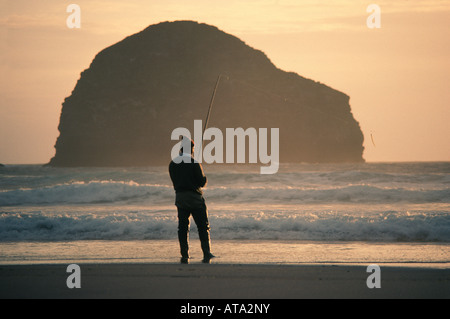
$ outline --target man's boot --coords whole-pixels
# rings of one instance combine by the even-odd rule
[[[209,230],[204,230],[200,231],[199,229],[199,237],[201,242],[201,246],[203,253],[203,263],[209,263],[211,259],[215,257],[211,252],[210,249],[210,237]]]
[[[188,232],[179,231],[178,234],[179,241],[180,247],[181,258],[180,262],[183,263],[189,263],[189,247]]]

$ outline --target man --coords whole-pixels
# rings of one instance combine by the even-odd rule
[[[206,186],[207,182],[207,178],[204,174],[201,164],[194,160],[192,156],[194,149],[194,142],[190,139],[190,153],[183,149],[189,147],[189,139],[183,141],[179,156],[171,161],[169,168],[169,173],[175,190],[176,196],[175,204],[178,212],[178,234],[181,256],[181,263],[189,263],[189,235],[190,215],[192,214],[194,220],[197,226],[203,254],[203,263],[209,263],[214,256],[210,250],[210,239],[208,215],[207,209],[203,195],[202,187]]]

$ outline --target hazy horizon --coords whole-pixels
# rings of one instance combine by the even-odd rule
[[[317,2],[313,1],[222,1],[213,5],[205,0],[183,1],[73,1],[81,7],[81,29],[69,29],[66,25],[68,3],[52,0],[33,2],[20,1],[0,1],[1,70],[2,74],[0,93],[0,164],[46,164],[54,154],[62,102],[71,94],[76,82],[98,52],[130,35],[139,32],[150,25],[165,21],[192,20],[213,25],[225,32],[236,36],[255,49],[262,50],[277,67],[325,84],[350,96],[350,107],[364,134],[364,159],[368,162],[450,161],[448,141],[450,134],[448,103],[450,99],[450,64],[448,57],[450,50],[449,22],[450,16],[450,1],[412,1],[392,4],[387,1],[370,2],[349,0]],[[381,7],[381,29],[368,29],[366,8],[372,2]]]

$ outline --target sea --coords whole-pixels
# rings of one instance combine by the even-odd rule
[[[278,173],[270,175],[259,174],[259,167],[244,165],[203,165],[209,182],[204,190],[210,220],[212,251],[217,257],[211,262],[227,264],[264,264],[383,265],[448,268],[450,264],[450,162],[411,162],[405,163],[312,164],[281,164]],[[129,168],[57,168],[40,165],[6,165],[0,168],[0,265],[26,264],[119,263],[178,263],[180,258],[177,236],[177,213],[174,204],[174,192],[168,173],[168,166]],[[201,263],[202,256],[196,226],[192,220],[190,233],[191,263]]]

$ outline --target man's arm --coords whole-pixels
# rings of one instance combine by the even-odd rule
[[[169,165],[169,175],[173,184],[174,181],[173,170],[173,163],[172,161]]]
[[[203,169],[200,163],[195,163],[194,166],[194,176],[196,183],[199,187],[205,187],[207,184],[207,178],[204,173],[203,170]]]

